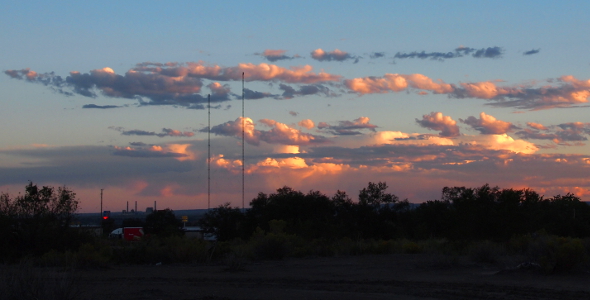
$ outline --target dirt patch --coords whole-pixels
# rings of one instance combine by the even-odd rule
[[[513,261],[507,260],[491,265],[472,263],[468,259],[427,254],[393,254],[389,255],[377,255],[294,259],[249,263],[245,264],[241,272],[229,272],[224,264],[197,265],[166,265],[116,266],[102,270],[76,270],[75,282],[81,293],[80,299],[116,300],[121,299],[172,299],[176,300],[209,299],[390,299],[590,299],[590,273],[580,270],[566,274],[546,275],[536,271],[512,269]]]

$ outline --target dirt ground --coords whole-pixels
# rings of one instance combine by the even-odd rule
[[[389,255],[377,255],[289,259],[281,261],[249,262],[244,264],[242,270],[235,272],[227,271],[227,264],[191,265],[169,265],[115,266],[100,270],[76,270],[75,285],[80,293],[76,298],[108,300],[127,299],[147,300],[166,299],[183,300],[204,299],[373,299],[590,299],[590,272],[579,270],[565,274],[546,275],[537,271],[515,269],[517,262],[508,260],[491,265],[474,263],[468,259],[428,254],[393,254]]]

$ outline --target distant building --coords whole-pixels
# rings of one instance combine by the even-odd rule
[[[146,214],[150,214],[153,213],[154,210],[153,207],[147,207],[146,210]]]

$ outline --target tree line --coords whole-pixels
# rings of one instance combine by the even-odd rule
[[[238,239],[248,241],[258,236],[276,231],[279,224],[281,233],[307,240],[335,241],[343,239],[356,240],[383,240],[406,239],[410,240],[441,239],[470,241],[481,240],[505,241],[514,236],[538,233],[577,238],[590,237],[590,206],[571,193],[546,198],[531,189],[502,189],[485,185],[473,188],[459,187],[443,187],[440,199],[414,204],[387,191],[388,187],[385,182],[370,183],[360,191],[355,201],[345,191],[337,191],[332,197],[313,190],[306,193],[285,186],[270,194],[260,193],[250,203],[250,207],[244,211],[227,203],[210,210],[197,222],[205,231],[216,235],[219,241],[228,241]],[[4,246],[0,248],[0,260],[7,261],[28,256],[39,256],[52,251],[77,251],[82,245],[96,244],[96,236],[70,226],[75,217],[79,203],[75,193],[66,187],[40,187],[29,181],[23,194],[13,197],[5,193],[0,194],[0,239]],[[174,215],[173,210],[165,209],[147,216],[146,220],[130,219],[124,221],[124,226],[143,226],[146,232],[153,236],[181,236],[184,232],[178,229],[182,224]]]
[[[567,237],[590,237],[590,206],[571,193],[546,198],[531,189],[502,189],[486,184],[480,187],[443,187],[440,199],[412,205],[407,199],[400,200],[397,196],[386,191],[388,187],[385,182],[370,183],[358,193],[358,201],[353,201],[345,191],[338,191],[331,197],[314,190],[304,193],[286,186],[269,195],[260,192],[250,203],[250,208],[244,211],[227,203],[209,211],[198,223],[205,231],[215,234],[219,240],[249,239],[258,228],[269,233],[271,221],[282,220],[285,224],[283,230],[287,233],[310,239],[336,239],[348,237],[354,239],[395,239],[399,238],[414,239],[443,238],[454,240],[507,240],[513,236],[538,232]]]

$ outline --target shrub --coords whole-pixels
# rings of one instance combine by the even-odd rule
[[[472,261],[480,263],[486,263],[493,264],[497,263],[499,256],[503,253],[503,249],[498,245],[490,241],[486,240],[485,241],[477,242],[472,245],[469,250],[469,255]]]
[[[581,239],[550,236],[543,235],[536,239],[530,246],[529,254],[532,260],[539,264],[544,271],[548,274],[570,271],[585,261],[587,257],[585,249]]]
[[[233,272],[237,272],[244,271],[247,258],[251,253],[248,247],[240,241],[237,240],[232,242],[230,251],[225,257],[224,261],[227,267],[225,271]]]
[[[222,255],[219,247],[212,243],[198,239],[192,239],[181,236],[175,236],[163,237],[151,236],[138,241],[131,242],[119,241],[114,241],[112,248],[112,262],[119,264],[144,264],[167,263],[202,263],[207,261],[213,256],[218,256]]]
[[[266,260],[264,259],[273,260],[280,260],[284,258],[289,254],[290,246],[292,246],[292,241],[296,239],[296,236],[292,235],[288,235],[281,231],[281,223],[271,224],[271,232],[265,233],[259,227],[255,232],[249,242],[255,259]]]
[[[412,241],[407,241],[402,244],[402,249],[403,253],[414,254],[420,253],[423,252],[423,247],[417,243]]]
[[[108,245],[100,244],[83,244],[79,249],[74,255],[74,259],[76,267],[81,268],[103,268],[107,267],[110,261],[112,254],[112,250]]]
[[[73,252],[69,251],[64,252],[60,252],[56,250],[52,250],[42,255],[39,259],[38,257],[37,261],[38,265],[46,267],[73,267],[75,263],[75,256]]]

